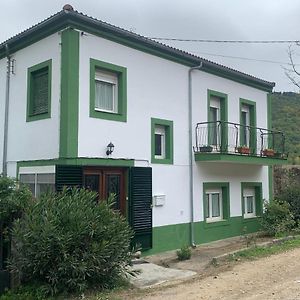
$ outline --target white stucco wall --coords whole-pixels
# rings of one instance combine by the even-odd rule
[[[15,61],[15,74],[11,74],[10,89],[10,94],[8,138],[8,176],[16,176],[16,162],[22,160],[33,160],[57,158],[59,149],[59,110],[60,88],[60,35],[56,33],[44,39],[14,53],[12,57]],[[52,60],[51,102],[51,118],[30,122],[26,122],[27,93],[27,69],[30,67],[50,59]]]
[[[112,158],[129,158],[139,160],[147,160],[153,171],[153,195],[160,194],[166,195],[166,201],[163,206],[153,207],[153,222],[154,226],[185,223],[190,221],[188,150],[188,68],[184,66],[132,49],[92,35],[82,35],[80,42],[80,63],[79,116],[78,157],[107,157],[105,153],[106,145],[111,141],[116,146]],[[118,65],[127,68],[127,123],[89,118],[89,58]],[[240,123],[239,102],[240,98],[256,101],[257,121],[257,126],[267,128],[267,94],[256,89],[219,77],[199,71],[193,71],[193,130],[198,122],[207,121],[207,90],[209,89],[228,94],[228,121]],[[230,188],[231,216],[241,216],[241,182],[263,182],[263,196],[268,199],[268,182],[267,167],[249,165],[206,163],[196,162],[194,166],[194,193],[195,221],[203,220],[203,182],[230,182]],[[174,165],[151,164],[151,117],[170,120],[174,121]]]

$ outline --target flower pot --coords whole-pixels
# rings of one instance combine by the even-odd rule
[[[249,147],[241,146],[242,147],[237,147],[237,151],[242,154],[246,154],[249,155],[250,153],[250,148]]]
[[[264,149],[263,151],[263,155],[269,157],[273,157],[274,155],[274,150],[272,149]]]
[[[212,152],[213,148],[210,146],[204,146],[200,147],[200,152]]]

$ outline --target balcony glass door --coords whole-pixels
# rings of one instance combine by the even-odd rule
[[[245,146],[250,147],[250,114],[249,107],[245,106],[242,107],[241,116],[241,131],[240,129],[241,134],[240,138],[241,140],[240,142],[241,146]]]
[[[219,99],[211,99],[210,104],[209,112],[209,116],[208,133],[208,144],[212,146],[216,150],[220,145],[220,126],[221,124],[217,121],[220,121],[220,103]]]

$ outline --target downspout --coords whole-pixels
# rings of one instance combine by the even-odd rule
[[[9,104],[10,78],[11,58],[9,52],[8,43],[4,46],[6,47],[7,67],[6,85],[5,104],[4,126],[4,131],[3,150],[3,165],[2,169],[3,175],[5,178],[7,175],[7,154],[8,134],[8,124]]]
[[[195,70],[199,70],[201,69],[203,64],[202,65],[202,61],[199,66],[193,67],[190,68],[188,74],[188,107],[189,139],[189,183],[190,205],[191,212],[190,233],[190,238],[191,246],[195,248],[196,244],[194,238],[194,199],[193,194],[194,190],[193,185],[193,147],[192,142],[193,144],[192,133],[192,71]]]

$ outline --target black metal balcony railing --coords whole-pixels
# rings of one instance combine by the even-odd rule
[[[196,145],[194,148],[194,153],[205,152],[248,155],[248,156],[267,157],[279,158],[283,159],[287,156],[285,152],[285,137],[283,133],[279,131],[275,131],[257,127],[247,126],[240,124],[221,121],[215,122],[202,122],[197,124],[196,129]]]

